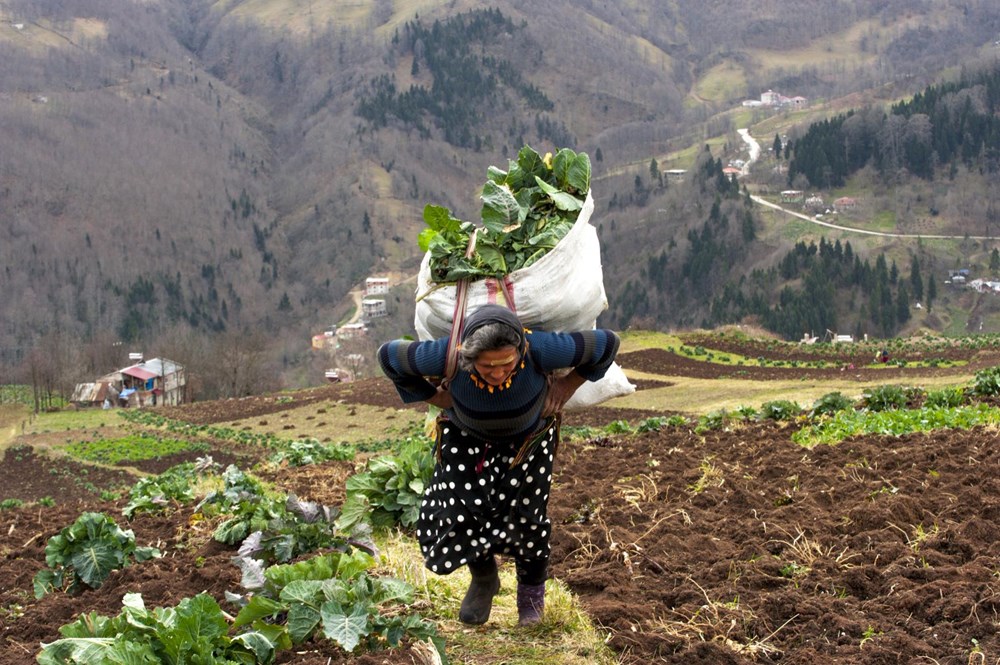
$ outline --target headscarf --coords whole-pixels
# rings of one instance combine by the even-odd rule
[[[481,306],[466,318],[461,338],[463,342],[477,329],[489,324],[498,323],[503,324],[515,330],[520,341],[517,349],[518,353],[523,353],[526,340],[523,325],[515,313],[511,310],[503,306],[495,304],[486,304]]]

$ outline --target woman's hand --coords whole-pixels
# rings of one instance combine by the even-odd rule
[[[542,417],[548,417],[561,411],[567,402],[577,390],[586,380],[574,370],[563,377],[550,379],[549,387],[546,397],[542,412]]]
[[[436,395],[424,401],[441,409],[447,409],[452,407],[452,398],[449,391],[445,388],[438,386]]]

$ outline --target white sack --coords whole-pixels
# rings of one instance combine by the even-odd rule
[[[597,318],[608,306],[601,267],[600,246],[596,230],[589,221],[595,206],[590,192],[574,225],[556,247],[530,266],[509,274],[505,279],[513,301],[513,307],[526,328],[556,332],[587,330],[595,327]],[[456,290],[455,284],[437,285],[431,280],[429,251],[423,258],[417,281],[415,327],[419,340],[436,339],[450,335],[455,306]],[[586,382],[567,404],[567,409],[592,406],[612,398],[634,392],[635,386],[630,384],[619,366],[614,363],[604,378],[597,382]],[[502,288],[494,278],[488,278],[470,283],[468,287],[466,317],[483,304],[496,303],[505,304]]]

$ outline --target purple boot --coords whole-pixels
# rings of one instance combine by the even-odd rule
[[[516,603],[519,617],[518,625],[523,627],[537,624],[541,621],[544,608],[545,582],[537,585],[529,585],[518,582]]]

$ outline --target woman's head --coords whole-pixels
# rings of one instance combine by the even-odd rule
[[[474,371],[489,383],[497,385],[510,374],[520,360],[524,344],[524,334],[522,325],[514,313],[503,307],[496,305],[484,305],[468,317],[463,332],[458,359],[459,366],[466,371]]]

